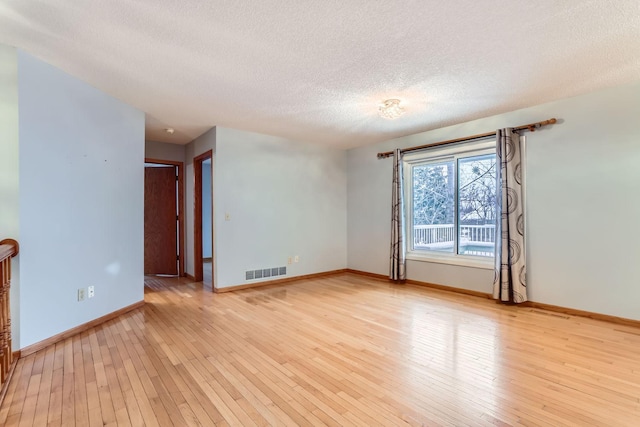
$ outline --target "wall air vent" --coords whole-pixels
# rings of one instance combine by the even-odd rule
[[[286,267],[274,267],[270,268],[251,270],[247,270],[245,273],[245,279],[250,280],[273,277],[276,276],[286,275]]]

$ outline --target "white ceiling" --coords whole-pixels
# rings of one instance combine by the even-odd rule
[[[185,144],[214,125],[218,125],[344,148],[357,146],[479,118],[640,79],[640,0],[447,0],[350,0],[200,0],[0,0],[0,43],[17,46],[147,113],[147,139]],[[401,98],[408,113],[393,122],[377,116],[378,103],[387,98]],[[172,136],[162,131],[168,126],[177,130]]]

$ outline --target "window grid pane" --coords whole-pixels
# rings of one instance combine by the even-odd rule
[[[454,221],[455,216],[454,209],[455,196],[454,191],[455,185],[454,172],[455,164],[453,160],[418,165],[412,168],[412,207],[413,249],[420,250],[454,253],[455,228]]]
[[[458,160],[458,212],[457,216],[458,228],[458,254],[494,257],[496,209],[496,162],[494,154],[490,154],[463,158]]]

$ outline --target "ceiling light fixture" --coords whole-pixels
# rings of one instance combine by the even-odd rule
[[[173,133],[174,135],[174,129],[172,128],[165,128],[165,132],[172,135]]]
[[[380,116],[386,119],[396,119],[406,112],[400,105],[400,99],[387,99],[381,104],[379,108],[379,112]]]

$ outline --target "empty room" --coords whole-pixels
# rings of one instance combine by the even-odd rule
[[[0,0],[0,426],[640,426],[640,183],[640,4],[636,1],[349,1],[126,1]]]

